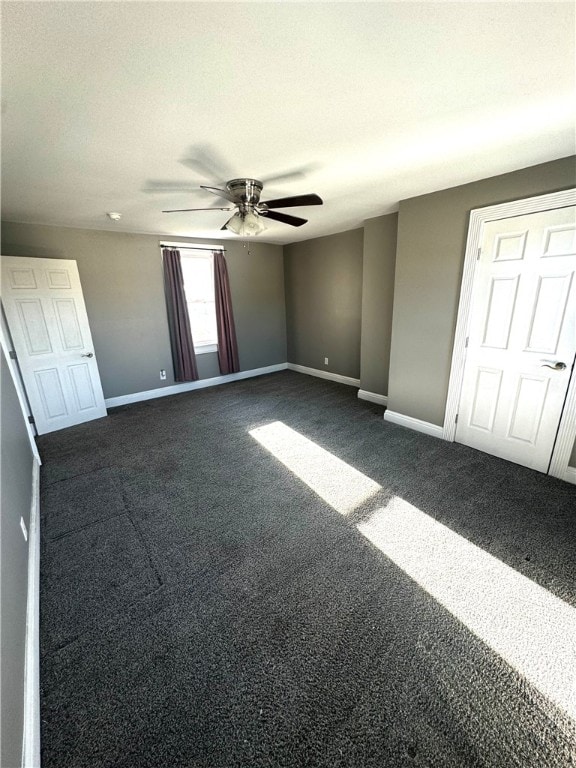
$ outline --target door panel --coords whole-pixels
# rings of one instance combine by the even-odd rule
[[[70,380],[77,407],[79,411],[85,411],[90,409],[96,407],[96,400],[87,363],[82,363],[68,366],[68,371],[70,376]]]
[[[490,290],[490,295],[485,319],[482,346],[504,349],[508,347],[511,325],[514,314],[518,283],[517,277],[493,278]]]
[[[564,317],[566,313],[568,300],[573,277],[572,274],[541,276],[538,283],[532,316],[529,329],[526,351],[555,354],[557,350]]]
[[[521,232],[515,232],[496,235],[494,242],[494,253],[493,257],[494,261],[523,260],[528,232],[525,230]]]
[[[484,226],[481,249],[474,280],[465,367],[456,434],[457,441],[545,472],[548,467],[576,352],[576,296],[574,274],[576,270],[576,207],[560,209],[488,222]],[[565,368],[554,368],[557,362],[565,363]]]
[[[75,305],[74,301],[70,299],[59,299],[54,301],[55,313],[58,323],[63,349],[69,351],[83,349],[84,345]]]
[[[521,374],[518,378],[516,392],[512,402],[512,412],[507,437],[535,445],[538,438],[549,382],[549,378]]]
[[[47,354],[53,351],[42,305],[39,300],[23,300],[17,299],[15,303],[19,316],[23,336],[25,341],[28,354],[33,355]]]
[[[66,398],[64,394],[60,373],[57,368],[33,371],[37,384],[38,390],[46,417],[49,419],[54,419],[67,416],[68,412],[66,405]]]
[[[25,289],[29,288],[36,289],[37,287],[34,272],[31,268],[17,268],[15,267],[7,272],[8,283],[12,289]]]
[[[476,428],[485,430],[491,432],[494,425],[494,420],[499,399],[502,376],[502,371],[493,369],[478,368],[477,373],[476,385],[473,400],[470,424]]]
[[[68,271],[64,269],[47,269],[46,272],[48,280],[48,284],[50,288],[55,289],[61,288],[68,289],[72,288]]]
[[[71,260],[13,257],[2,257],[2,301],[38,433],[42,434],[106,415],[104,399],[76,262]]]
[[[545,233],[544,257],[559,256],[573,256],[576,252],[576,227],[570,223],[564,226],[551,226],[546,228]]]

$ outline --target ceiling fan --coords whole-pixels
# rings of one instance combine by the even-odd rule
[[[210,210],[235,211],[231,218],[223,225],[222,230],[227,229],[242,236],[259,235],[266,227],[261,219],[266,218],[298,227],[306,223],[307,219],[302,218],[279,212],[274,209],[281,208],[324,204],[322,200],[317,194],[307,194],[281,198],[265,201],[259,201],[263,188],[263,182],[250,178],[238,178],[226,182],[226,189],[222,189],[201,185],[201,188],[230,202],[232,206],[217,208],[201,208],[166,210],[164,213]]]

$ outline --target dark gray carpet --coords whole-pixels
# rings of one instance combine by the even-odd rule
[[[252,428],[280,420],[382,485],[381,499],[399,496],[574,607],[576,603],[576,494],[573,486],[455,444],[449,444],[382,422],[382,409],[357,400],[355,389],[289,371],[224,386],[114,409],[107,418],[40,438],[42,469],[41,650],[42,750],[44,768],[177,768],[423,767],[563,768],[576,765],[574,722],[357,531],[366,509],[346,517],[334,511],[247,433]]]

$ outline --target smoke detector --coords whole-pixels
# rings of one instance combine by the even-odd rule
[[[118,212],[109,212],[106,214],[111,220],[116,221],[120,221],[122,217],[122,214]]]

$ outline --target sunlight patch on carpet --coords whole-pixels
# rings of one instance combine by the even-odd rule
[[[357,529],[374,545],[462,623],[555,704],[576,720],[576,610],[559,598],[398,496],[394,496],[382,507],[375,510]],[[383,490],[382,486],[280,421],[249,431],[254,438],[321,498],[342,515],[349,514]]]
[[[344,515],[348,514],[381,490],[381,486],[354,468],[283,423],[278,421],[252,430],[248,433],[254,438],[311,489],[338,512]]]
[[[385,508],[376,510],[369,520],[357,526],[359,531],[474,633],[549,698],[576,719],[576,610],[537,584],[399,497],[393,497]]]

